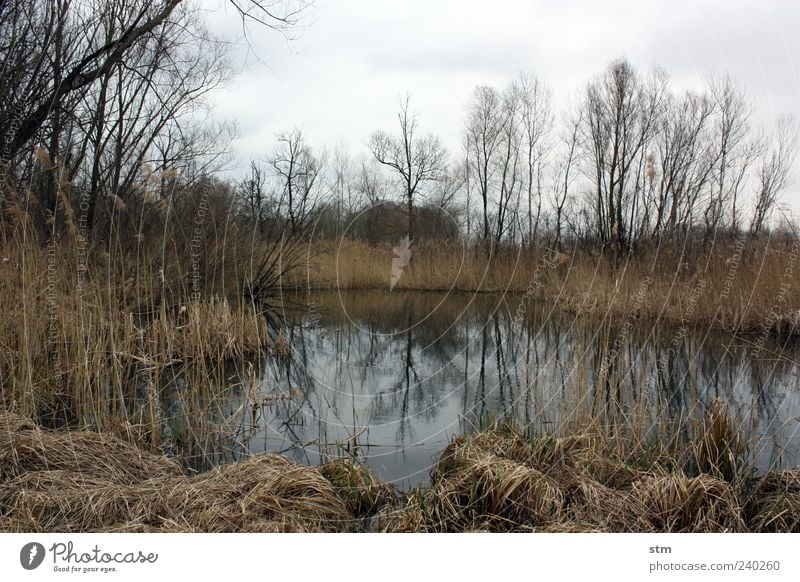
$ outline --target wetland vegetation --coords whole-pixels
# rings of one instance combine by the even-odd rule
[[[11,0],[0,11],[0,402],[0,531],[800,531],[800,298],[797,225],[779,199],[789,189],[797,152],[798,121],[786,115],[762,131],[753,121],[754,104],[732,76],[710,76],[702,87],[682,92],[659,66],[643,72],[624,59],[615,60],[577,90],[573,107],[558,106],[544,82],[526,73],[502,87],[476,86],[466,105],[460,150],[448,151],[439,136],[423,133],[410,96],[401,99],[393,125],[374,131],[361,152],[312,144],[300,128],[281,132],[236,176],[226,166],[235,128],[214,119],[206,95],[228,81],[227,43],[207,28],[202,11],[189,2],[82,3],[39,3]],[[294,3],[237,3],[245,23],[290,36],[305,8]]]

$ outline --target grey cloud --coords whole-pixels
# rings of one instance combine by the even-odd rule
[[[534,73],[554,88],[558,108],[611,60],[623,55],[642,69],[659,62],[680,85],[697,84],[709,70],[730,70],[762,106],[755,121],[765,124],[779,112],[800,111],[800,38],[793,29],[800,20],[800,5],[790,1],[679,2],[668,0],[637,2],[630,0],[563,2],[500,0],[495,2],[459,1],[362,2],[344,1],[317,3],[314,23],[291,48],[267,30],[253,36],[255,52],[267,62],[268,68],[252,61],[236,79],[234,91],[217,93],[219,111],[242,119],[242,158],[261,142],[267,142],[275,132],[297,124],[303,125],[310,137],[331,144],[342,138],[356,152],[373,129],[392,125],[398,92],[411,91],[425,129],[439,133],[451,147],[458,148],[464,105],[473,87],[479,84],[503,85],[522,70]]]

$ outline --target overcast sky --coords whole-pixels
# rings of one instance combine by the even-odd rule
[[[800,112],[800,3],[796,0],[658,1],[530,1],[416,0],[392,1],[318,0],[310,11],[298,39],[288,43],[274,32],[251,25],[253,51],[240,47],[231,55],[236,74],[228,88],[214,93],[216,115],[237,120],[241,134],[234,147],[240,166],[250,157],[264,157],[272,147],[275,132],[300,125],[313,144],[331,146],[341,139],[356,156],[364,152],[369,133],[378,128],[393,129],[399,95],[409,91],[422,128],[439,134],[450,149],[458,149],[466,101],[477,84],[505,85],[522,71],[533,73],[553,88],[556,111],[561,110],[571,95],[615,58],[625,57],[642,70],[657,62],[669,72],[676,87],[699,86],[708,71],[733,72],[760,106],[753,123],[769,125],[779,113]],[[201,0],[212,28],[230,39],[241,33],[241,25],[230,5],[220,0]],[[788,201],[800,211],[800,170]]]

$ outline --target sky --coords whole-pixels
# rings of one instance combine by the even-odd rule
[[[273,147],[275,133],[299,126],[314,146],[344,143],[355,157],[367,152],[368,136],[376,129],[394,130],[400,95],[411,93],[412,109],[418,112],[420,129],[438,134],[451,151],[458,152],[467,102],[475,85],[487,84],[502,88],[522,71],[536,75],[553,90],[555,112],[563,111],[583,85],[616,58],[625,57],[643,72],[656,63],[670,73],[675,88],[700,87],[709,72],[731,72],[745,87],[758,108],[751,121],[768,129],[778,114],[800,111],[800,3],[795,0],[691,0],[605,1],[427,0],[385,1],[317,0],[289,42],[276,32],[251,24],[249,43],[240,42],[231,53],[232,78],[228,86],[211,95],[215,116],[237,121],[240,136],[234,143],[233,171],[242,171],[250,158],[264,158]],[[201,0],[211,30],[229,39],[241,37],[241,20],[227,0]],[[795,182],[783,199],[800,213],[800,163],[796,165]]]

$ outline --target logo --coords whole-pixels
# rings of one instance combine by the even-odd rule
[[[390,288],[392,291],[402,275],[405,268],[409,263],[411,259],[411,242],[408,236],[406,236],[399,241],[397,246],[393,247],[393,252],[395,256],[392,260]]]
[[[30,542],[23,546],[20,552],[20,562],[23,568],[27,570],[33,570],[40,566],[45,557],[45,549],[42,544],[35,542]]]

